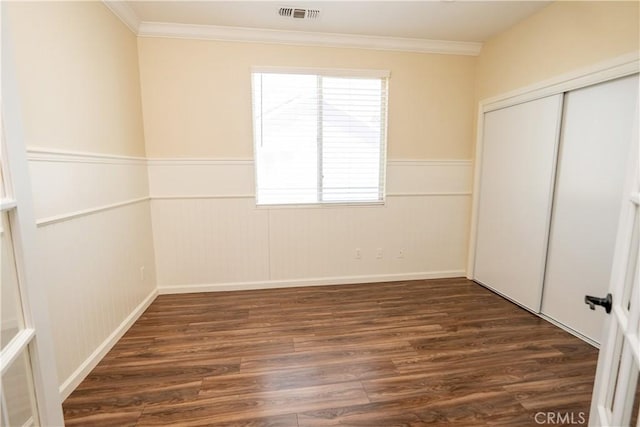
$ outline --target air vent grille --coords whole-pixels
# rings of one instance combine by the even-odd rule
[[[316,9],[312,9],[289,7],[280,7],[278,13],[279,15],[286,18],[297,19],[318,19],[320,15],[320,10]]]

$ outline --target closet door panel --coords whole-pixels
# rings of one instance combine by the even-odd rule
[[[548,252],[547,268],[543,296],[542,313],[599,343],[606,313],[602,310],[591,311],[584,303],[584,294],[604,297],[607,293],[611,271],[614,245],[621,204],[624,179],[634,121],[637,127],[636,107],[638,90],[638,77],[636,75],[569,92],[565,96],[557,176]]]
[[[551,200],[557,151],[558,132],[561,113],[562,95],[556,95],[486,113],[484,117],[484,129],[480,183],[474,279],[537,313],[540,308],[548,234]]]

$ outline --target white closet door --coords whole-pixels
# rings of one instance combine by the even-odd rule
[[[604,310],[591,311],[584,303],[585,294],[604,298],[608,291],[616,235],[629,150],[636,113],[636,105],[638,93],[638,77],[636,75],[569,92],[565,96],[564,111],[557,178],[550,235],[546,276],[543,295],[542,312],[548,316],[599,343],[605,316]]]
[[[484,131],[482,155],[474,279],[537,313],[540,308],[554,175],[562,100],[562,94],[544,98],[486,113],[484,117]]]

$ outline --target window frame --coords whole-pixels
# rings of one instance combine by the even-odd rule
[[[309,208],[386,206],[386,188],[388,137],[389,83],[391,74],[389,70],[375,69],[354,69],[332,68],[299,67],[261,66],[251,66],[250,71],[251,88],[250,92],[252,120],[252,137],[254,172],[254,201],[256,208],[262,209],[279,208],[294,208],[298,207]],[[280,74],[299,74],[325,77],[360,78],[380,79],[384,86],[383,90],[384,96],[384,109],[382,117],[384,128],[381,134],[378,192],[379,200],[320,201],[310,202],[258,203],[258,156],[255,123],[256,106],[253,101],[255,90],[253,76],[257,73]],[[320,169],[317,176],[321,175]],[[318,188],[319,193],[323,191]]]

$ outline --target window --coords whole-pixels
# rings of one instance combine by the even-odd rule
[[[255,69],[252,74],[253,94],[253,116],[257,190],[256,194],[257,204],[363,203],[380,202],[384,196],[384,172],[386,145],[387,87],[388,73],[380,71],[350,71],[330,70],[321,72],[288,70],[284,71]]]

